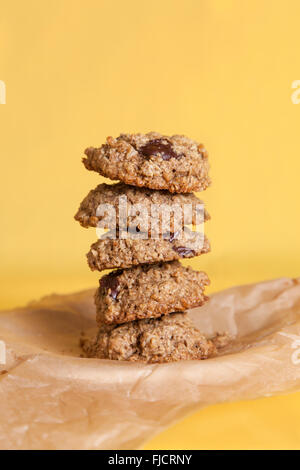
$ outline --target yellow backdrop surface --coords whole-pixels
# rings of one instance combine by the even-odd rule
[[[283,276],[300,276],[299,236],[300,232],[299,207],[300,142],[299,138],[300,106],[292,102],[292,82],[300,78],[299,33],[300,3],[296,0],[185,0],[84,0],[0,0],[0,79],[6,83],[6,104],[0,104],[1,196],[1,308],[12,307],[52,292],[64,293],[97,285],[99,275],[89,272],[84,255],[95,238],[94,229],[84,231],[72,218],[80,201],[102,179],[95,173],[85,171],[81,163],[82,150],[89,145],[100,145],[107,135],[117,135],[121,132],[144,132],[155,130],[168,134],[183,133],[205,143],[210,155],[213,186],[202,195],[212,218],[206,229],[212,243],[212,253],[189,262],[195,267],[207,271],[212,281],[210,292],[233,285]],[[197,413],[163,433],[148,444],[148,448],[300,448],[300,393],[287,396],[212,407]]]

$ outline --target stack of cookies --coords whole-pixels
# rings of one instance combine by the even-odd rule
[[[87,257],[90,268],[99,271],[118,268],[100,279],[95,301],[99,331],[95,340],[82,342],[85,353],[88,357],[93,357],[153,363],[206,358],[213,356],[227,341],[227,335],[217,335],[209,340],[194,327],[185,310],[203,305],[209,299],[203,292],[209,281],[206,274],[183,266],[178,260],[206,254],[210,249],[209,243],[202,233],[192,230],[185,225],[196,226],[209,219],[209,215],[203,208],[203,203],[191,192],[205,190],[209,185],[207,153],[203,145],[181,135],[167,136],[152,132],[147,134],[122,134],[117,138],[108,137],[106,143],[99,148],[89,148],[85,151],[86,157],[83,161],[86,168],[97,172],[104,176],[121,182],[109,185],[101,184],[91,191],[82,202],[75,217],[83,227],[96,227],[106,232],[92,245]]]

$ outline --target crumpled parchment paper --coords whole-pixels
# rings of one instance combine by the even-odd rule
[[[247,399],[300,390],[300,280],[283,278],[257,284],[231,288],[213,295],[207,306],[191,311],[191,315],[199,328],[207,334],[226,331],[235,336],[235,340],[223,356],[203,361],[189,361],[169,364],[151,365],[94,359],[80,358],[79,337],[83,330],[88,337],[96,332],[93,290],[63,296],[53,295],[22,308],[0,313],[0,338],[6,347],[6,364],[0,364],[0,449],[133,449],[141,447],[146,440],[192,411],[214,403]]]

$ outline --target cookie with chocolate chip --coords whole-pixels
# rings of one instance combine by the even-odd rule
[[[205,190],[210,184],[208,173],[209,168],[207,152],[203,144],[198,143],[191,139],[182,135],[165,136],[155,132],[144,134],[121,134],[118,138],[108,137],[106,143],[99,148],[89,147],[85,152],[86,157],[83,161],[85,167],[113,180],[119,180],[129,185],[154,189],[165,189],[172,193],[185,193]]]
[[[119,268],[126,268],[141,264],[151,264],[163,261],[169,261],[195,257],[210,251],[210,245],[208,240],[201,232],[194,232],[185,227],[184,229],[175,233],[162,234],[158,239],[153,239],[146,233],[141,233],[133,234],[126,232],[118,232],[112,235],[108,234],[104,234],[97,242],[92,245],[87,257],[88,263],[91,269],[101,271],[106,269]]]
[[[94,341],[86,340],[82,340],[81,344],[85,354],[88,357],[95,358],[148,363],[161,363],[178,361],[183,360],[200,360],[215,356],[218,354],[219,349],[224,347],[231,341],[228,335],[216,335],[210,338],[200,332],[194,325],[186,313],[174,313],[160,318],[138,320],[119,325],[105,325],[100,328],[97,336]]]
[[[95,297],[98,324],[118,324],[140,319],[158,317],[169,314],[175,311],[182,311],[203,305],[209,298],[203,293],[205,288],[209,283],[209,279],[204,272],[195,271],[189,267],[184,267],[178,260],[169,262],[150,265],[141,265],[127,269],[113,271],[99,280],[100,285],[96,292]]]
[[[84,227],[98,227],[107,229],[111,229],[114,223],[118,228],[122,222],[127,227],[136,227],[140,232],[157,233],[164,233],[169,230],[174,231],[179,227],[192,224],[195,225],[202,223],[210,218],[208,212],[204,208],[204,203],[192,193],[182,194],[171,194],[167,191],[163,190],[154,190],[130,186],[123,183],[109,184],[103,184],[99,185],[88,193],[81,203],[77,212],[74,218]]]

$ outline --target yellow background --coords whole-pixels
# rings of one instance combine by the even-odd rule
[[[68,292],[96,285],[99,275],[89,272],[84,255],[95,238],[94,230],[83,230],[72,218],[80,201],[101,179],[96,173],[85,171],[81,163],[82,150],[89,145],[100,145],[107,135],[155,130],[168,134],[182,133],[205,143],[211,158],[213,186],[202,195],[213,218],[205,228],[212,242],[213,251],[209,255],[193,260],[192,265],[207,271],[212,281],[210,292],[236,284],[284,276],[300,276],[299,226],[299,204],[300,142],[299,137],[300,105],[291,104],[292,82],[300,77],[299,38],[300,1],[250,0],[79,0],[0,0],[0,77],[7,85],[7,105],[0,105],[1,192],[1,308],[12,307],[52,292]],[[174,426],[148,444],[148,448],[300,448],[300,393],[288,396],[264,399],[251,402],[220,405],[201,411]]]

